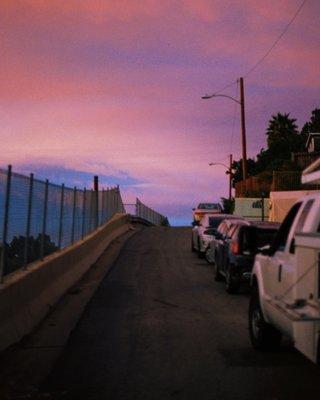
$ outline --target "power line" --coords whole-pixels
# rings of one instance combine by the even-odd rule
[[[271,52],[286,33],[291,25],[297,17],[300,12],[308,0],[303,0],[293,16],[288,23],[284,28],[280,35],[278,36],[271,46],[264,55],[264,56],[260,58],[252,68],[248,70],[244,76],[245,77],[246,77],[256,69],[266,58]]]
[[[270,48],[267,51],[243,76],[246,77],[250,74],[265,60],[289,29],[289,28],[297,17],[308,0],[303,0],[299,7],[298,8],[281,33],[272,44]],[[214,94],[218,94],[222,92],[226,89],[237,83],[237,79],[227,84],[223,87],[214,93]]]

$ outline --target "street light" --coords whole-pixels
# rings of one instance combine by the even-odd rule
[[[245,115],[244,92],[244,86],[242,77],[241,76],[239,80],[240,82],[240,101],[230,96],[222,94],[215,94],[209,95],[207,94],[201,97],[206,100],[215,97],[225,97],[239,104],[241,108],[241,122],[242,144],[242,163],[243,179],[244,181],[247,177],[247,164],[246,143],[246,137],[245,116]]]
[[[232,181],[233,177],[232,166],[232,154],[230,154],[229,157],[229,168],[226,164],[219,162],[213,162],[209,163],[209,166],[220,165],[226,168],[226,174],[230,175],[229,176],[229,200],[231,200],[232,196]]]

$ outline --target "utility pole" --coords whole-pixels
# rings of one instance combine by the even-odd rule
[[[244,86],[243,77],[240,77],[240,96],[241,116],[241,123],[242,143],[242,163],[243,179],[244,181],[247,177],[247,161],[246,142],[246,135],[245,116],[245,112],[244,91]]]
[[[231,153],[229,156],[229,200],[231,200],[232,196],[232,180],[233,176],[232,171],[232,164],[233,160],[232,155]]]

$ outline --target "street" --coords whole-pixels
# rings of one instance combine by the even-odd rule
[[[62,356],[49,376],[42,385],[41,392],[52,399],[213,399],[251,400],[256,399],[301,399],[320,394],[320,370],[287,344],[276,353],[258,353],[252,349],[249,341],[247,324],[248,292],[243,291],[238,295],[229,295],[225,292],[224,283],[214,281],[211,266],[191,252],[190,245],[191,228],[178,228],[153,227],[142,230],[128,240],[114,265],[87,306],[78,326],[73,332]]]

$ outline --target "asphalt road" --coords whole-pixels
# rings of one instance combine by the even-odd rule
[[[89,303],[63,354],[51,374],[41,387],[42,392],[47,398],[64,399],[211,399],[250,400],[303,399],[320,395],[320,370],[287,344],[277,353],[257,353],[251,348],[248,337],[247,320],[248,294],[229,295],[225,292],[224,284],[213,281],[212,268],[190,251],[190,228],[146,228],[129,239],[116,262]]]

